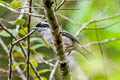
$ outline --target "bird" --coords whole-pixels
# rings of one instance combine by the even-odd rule
[[[72,50],[74,50],[81,54],[82,55],[86,58],[89,59],[91,56],[91,58],[95,56],[94,55],[82,46],[78,40],[68,32],[64,30],[64,31],[59,32],[62,34],[62,39],[63,49],[65,50],[65,54],[66,52],[68,56],[70,54]],[[50,26],[48,22],[39,22],[36,26],[31,29],[36,30],[38,31],[40,35],[47,44],[48,45],[55,51],[56,50],[54,44],[54,42],[51,29],[50,30]]]

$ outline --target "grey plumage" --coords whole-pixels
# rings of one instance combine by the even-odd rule
[[[91,57],[94,57],[92,53],[91,53],[82,46],[79,42],[79,41],[76,40],[73,36],[68,33],[62,32],[62,37],[63,47],[66,52],[70,53],[72,49],[73,51],[73,49],[80,53],[85,57],[88,59]],[[42,22],[38,23],[34,28],[33,26],[33,29],[38,31],[42,37],[51,48],[55,51],[56,51],[54,44],[51,30],[48,23],[44,22]]]

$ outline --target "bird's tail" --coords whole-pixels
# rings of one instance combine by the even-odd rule
[[[91,52],[84,48],[81,44],[75,43],[74,46],[75,50],[81,54],[83,56],[89,60],[90,59],[94,59],[95,57]]]

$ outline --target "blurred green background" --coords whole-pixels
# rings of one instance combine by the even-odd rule
[[[70,66],[72,70],[72,74],[73,80],[120,80],[120,41],[119,39],[114,41],[110,41],[107,43],[101,44],[102,50],[102,54],[100,48],[99,44],[95,45],[91,45],[86,47],[86,49],[93,53],[96,57],[96,59],[91,60],[87,60],[82,56],[78,53],[72,55],[68,57],[69,63],[70,61]],[[86,23],[91,20],[95,20],[103,18],[109,16],[113,16],[117,14],[120,14],[120,0],[80,0],[74,1],[66,0],[66,1],[62,7],[56,12],[58,21],[62,28],[69,32],[73,35],[81,28],[82,24]],[[104,29],[97,30],[97,34],[95,29],[91,30],[85,30],[85,29],[81,31],[79,36],[75,38],[77,38],[84,46],[88,43],[94,42],[98,41],[96,37],[96,33],[99,38],[99,41],[107,39],[108,40],[114,38],[120,38],[120,25],[119,20],[120,22],[120,18],[118,15],[117,17],[110,19],[102,21],[89,24],[89,25],[86,26],[91,28],[96,27],[103,27],[109,25],[111,25]],[[43,63],[41,59],[42,58],[46,59],[46,60],[54,58],[55,56],[51,48],[44,43],[37,32],[35,32],[31,37],[31,59],[34,64],[36,64],[36,69],[37,67],[38,71],[44,79],[45,80],[49,77],[50,71],[50,67],[46,64]],[[16,19],[19,15],[12,12],[7,9],[0,6],[0,20],[11,32],[19,38],[24,36],[26,35],[25,30],[27,33],[27,16],[25,15],[24,14],[23,19],[25,19],[25,24],[23,25],[24,31],[21,27],[18,32],[16,26],[17,25],[12,25],[7,22],[18,20]],[[7,79],[8,71],[8,60],[9,58],[5,50],[1,44],[0,45],[0,80],[5,80]],[[24,59],[21,51],[19,45],[16,45],[13,52],[15,61],[18,63],[22,70],[26,70],[25,63],[25,59]],[[0,27],[0,38],[5,44],[8,49],[10,49],[11,41],[12,43],[13,38],[8,34]],[[39,22],[43,20],[41,19],[36,17],[32,17],[31,28],[37,24]],[[20,76],[19,78],[19,74],[14,68],[13,75],[13,80],[21,80]],[[33,8],[33,13],[40,14],[44,14],[43,9],[37,8]],[[33,7],[41,7],[41,1],[39,0],[33,0]],[[27,51],[27,40],[25,40],[21,42],[23,44],[26,51]],[[31,80],[35,80],[35,75],[31,69]],[[65,19],[62,17],[58,15],[60,14],[69,18],[70,21],[71,19],[73,23]],[[2,0],[9,4],[11,4],[12,0]],[[56,0],[58,5],[62,1],[60,0]],[[63,9],[75,9],[73,10],[61,10]],[[22,1],[24,4],[24,0],[19,0],[17,1]],[[54,3],[54,7],[56,7],[56,3]],[[16,67],[16,65],[13,66]],[[112,25],[109,24],[114,24]]]

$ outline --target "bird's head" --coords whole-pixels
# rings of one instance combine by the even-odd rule
[[[46,22],[39,22],[36,26],[31,29],[36,30],[40,31],[38,32],[45,31],[48,29],[49,29],[49,24]]]

